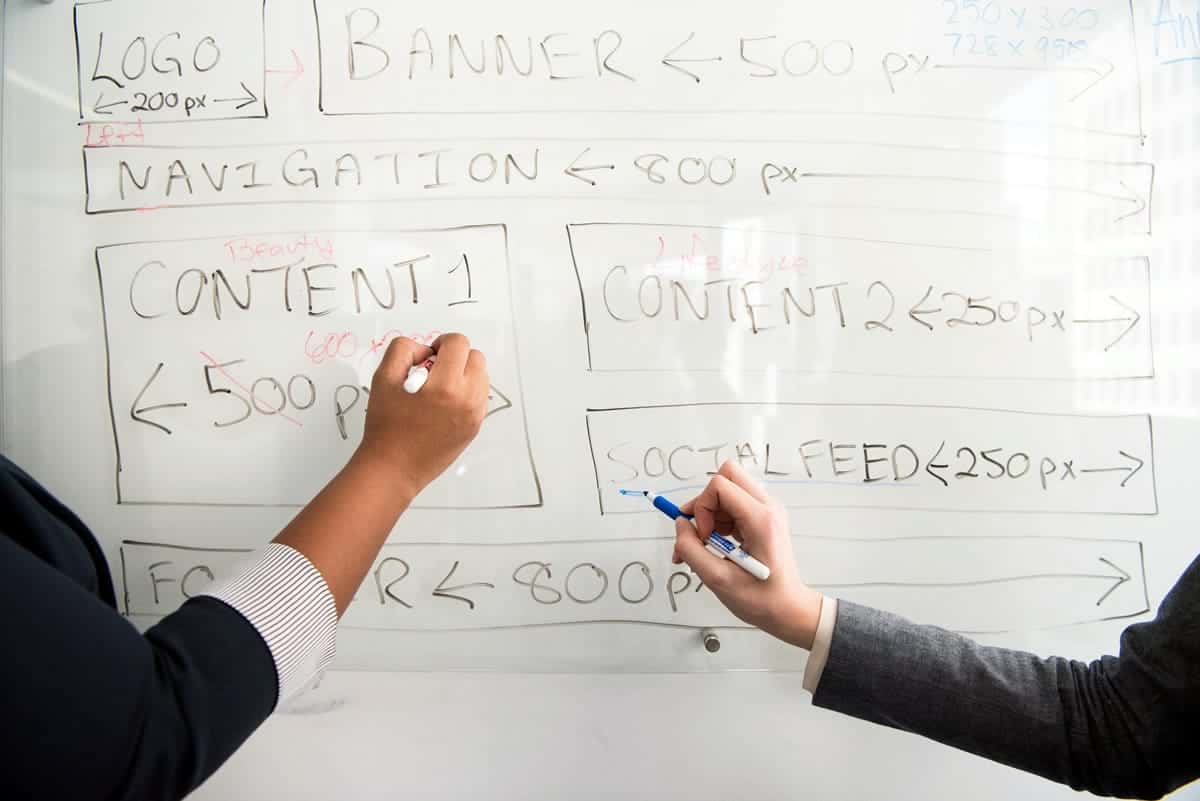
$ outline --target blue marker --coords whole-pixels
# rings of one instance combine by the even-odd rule
[[[735,540],[714,531],[708,535],[705,547],[711,553],[723,559],[729,559],[759,580],[767,580],[770,575],[769,567],[746,553]],[[693,516],[684,514],[676,505],[664,496],[651,496],[649,492],[642,492],[621,489],[620,494],[628,496],[642,496],[651,500],[653,506],[672,519],[683,517],[691,521]]]

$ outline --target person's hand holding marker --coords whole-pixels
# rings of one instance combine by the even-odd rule
[[[740,619],[786,642],[806,649],[811,648],[819,620],[823,596],[802,582],[794,556],[786,513],[736,462],[727,461],[698,497],[680,507],[683,512],[695,518],[690,521],[682,517],[676,520],[676,540],[673,557],[675,564],[686,563],[704,582],[724,605]],[[715,531],[741,542],[744,549],[770,568],[769,578],[762,582],[731,562],[714,555],[706,547],[706,536],[699,533]]]
[[[335,599],[338,615],[345,612],[395,523],[416,497],[460,456],[478,432],[486,413],[489,380],[484,358],[462,334],[446,334],[427,347],[403,336],[391,341],[372,379],[362,440],[349,462],[275,539],[301,553],[319,570]],[[416,393],[405,392],[404,385],[413,367],[428,362],[437,355],[424,386]]]
[[[359,448],[360,457],[383,468],[385,472],[410,485],[413,497],[443,472],[462,452],[478,432],[486,413],[489,384],[485,358],[480,351],[472,349],[469,340],[461,334],[445,334],[428,347],[404,337],[393,340],[373,378],[362,443]],[[415,388],[410,378],[414,370],[422,370],[426,378]]]

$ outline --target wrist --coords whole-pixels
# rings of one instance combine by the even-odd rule
[[[807,650],[811,650],[819,624],[824,597],[821,593],[803,585],[785,611],[777,636],[788,643]]]
[[[359,477],[372,484],[384,487],[388,496],[396,502],[401,510],[406,509],[429,482],[420,479],[412,469],[390,454],[362,443],[355,451],[343,472]]]

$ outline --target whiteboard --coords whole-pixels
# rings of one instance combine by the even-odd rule
[[[481,436],[397,525],[341,625],[337,671],[273,719],[197,796],[202,798],[459,797],[563,798],[888,797],[1066,797],[1067,791],[928,743],[812,709],[798,685],[805,655],[742,626],[687,569],[670,565],[670,524],[617,492],[628,486],[686,499],[725,458],[738,459],[788,507],[803,576],[822,590],[1009,646],[1085,659],[1112,651],[1123,625],[1148,618],[1195,551],[1190,455],[1197,449],[1193,119],[1200,8],[1194,1],[870,3],[852,8],[771,2],[563,5],[537,0],[459,8],[446,3],[105,1],[6,4],[4,12],[2,331],[3,447],[89,521],[114,568],[122,614],[147,627],[270,538],[346,459],[360,435],[370,376],[390,338],[463,330],[488,354],[492,386]],[[718,730],[729,760],[696,760]]]

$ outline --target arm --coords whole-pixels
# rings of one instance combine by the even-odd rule
[[[1122,635],[1120,655],[1087,663],[989,647],[935,627],[917,625],[896,616],[841,601],[827,659],[813,703],[869,721],[903,729],[1082,790],[1121,797],[1157,798],[1200,776],[1200,753],[1196,745],[1200,730],[1200,559],[1196,560],[1165,600],[1155,621],[1129,627]]]
[[[270,653],[256,630],[234,609],[213,598],[195,598],[142,635],[106,603],[8,538],[0,535],[0,635],[4,643],[0,667],[1,751],[0,798],[105,799],[179,799],[214,771],[272,711],[276,701],[276,674]]]
[[[6,644],[0,664],[1,751],[10,769],[0,771],[0,798],[180,799],[213,773],[272,712],[279,700],[302,687],[331,660],[337,617],[344,611],[398,517],[419,491],[453,462],[477,432],[485,412],[488,383],[483,360],[461,336],[449,336],[435,344],[440,357],[424,390],[413,396],[400,389],[408,368],[431,353],[406,339],[393,342],[374,378],[363,442],[347,466],[252,565],[230,581],[192,599],[142,635],[94,595],[5,536],[0,540],[0,638]]]
[[[484,418],[489,385],[484,358],[462,335],[448,333],[427,349],[404,337],[393,340],[373,377],[363,440],[348,464],[286,527],[258,560],[231,580],[206,592],[238,610],[255,628],[269,648],[278,674],[278,698],[285,699],[302,690],[333,658],[336,623],[346,609],[397,520],[420,491],[447,468],[474,438]],[[402,391],[409,369],[436,353],[439,361],[418,395]]]
[[[1126,629],[1119,658],[1105,657],[1089,664],[982,646],[964,637],[846,602],[827,601],[798,579],[785,516],[739,466],[729,463],[686,511],[695,512],[695,526],[682,521],[677,531],[676,558],[687,562],[735,615],[796,646],[815,649],[819,675],[810,669],[804,686],[816,688],[813,703],[869,721],[900,728],[1072,786],[1101,794],[1158,797],[1200,776],[1196,744],[1200,735],[1200,560],[1193,564],[1164,602],[1157,620]],[[697,533],[714,527],[741,539],[748,550],[771,566],[772,578],[760,583],[705,551]]]
[[[484,359],[461,334],[441,336],[430,351],[407,339],[394,339],[373,379],[363,442],[345,469],[274,540],[299,552],[319,571],[335,597],[339,616],[344,612],[396,522],[420,490],[437,477],[459,456],[480,429],[486,409],[489,384]],[[425,386],[414,396],[401,389],[409,369],[437,351],[438,360]]]

